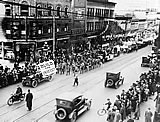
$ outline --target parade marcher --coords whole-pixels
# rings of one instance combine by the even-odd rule
[[[145,122],[152,122],[152,117],[153,115],[149,107],[147,111],[145,111]]]
[[[78,76],[76,75],[75,77],[73,86],[77,85],[77,87],[79,83],[78,79]]]
[[[30,89],[28,89],[28,92],[26,96],[26,101],[28,110],[31,111],[32,109],[32,105],[33,95],[30,91]]]

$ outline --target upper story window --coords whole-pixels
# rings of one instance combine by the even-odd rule
[[[65,11],[65,16],[68,17],[68,8],[66,6]]]
[[[57,10],[57,14],[56,15],[60,17],[60,9],[61,9],[58,5]]]
[[[110,10],[106,9],[104,11],[104,17],[109,17],[109,11]]]
[[[110,10],[110,17],[112,18],[114,14],[114,10]]]
[[[11,6],[8,4],[6,4],[5,7],[5,14],[6,16],[10,16],[11,14]]]
[[[29,16],[29,11],[28,2],[26,1],[22,1],[22,3],[20,4],[22,4],[20,8],[21,10],[21,16]]]
[[[87,11],[87,17],[93,17],[94,15],[94,8],[88,8]]]

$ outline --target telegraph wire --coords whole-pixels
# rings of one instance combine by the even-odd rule
[[[22,6],[26,6],[32,8],[34,8],[38,10],[40,9],[45,10],[56,12],[55,11],[57,12],[58,10],[47,8],[41,7],[37,7],[37,4],[36,6],[21,4],[16,2],[4,1],[0,0],[0,3],[13,5]],[[105,19],[116,19],[114,17],[110,17],[98,16],[93,15],[83,14],[72,12],[67,11],[67,12],[68,13],[74,15],[79,15],[89,17],[94,17],[103,19],[107,18]],[[59,11],[60,12],[66,12],[66,11],[61,11],[63,10]]]

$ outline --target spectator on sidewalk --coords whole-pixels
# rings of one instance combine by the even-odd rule
[[[145,111],[145,122],[152,122],[152,119],[153,113],[152,113],[150,108],[147,108],[149,109]]]
[[[157,92],[157,95],[155,99],[154,98],[154,102],[156,99],[156,112],[159,113],[160,113],[160,93]]]
[[[127,116],[130,118],[126,121],[129,122],[134,122],[134,119],[131,118],[131,115]]]

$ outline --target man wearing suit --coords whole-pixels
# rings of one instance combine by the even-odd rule
[[[28,110],[31,111],[32,109],[32,105],[33,95],[34,94],[30,93],[30,89],[28,89],[28,92],[26,96],[26,101]]]

